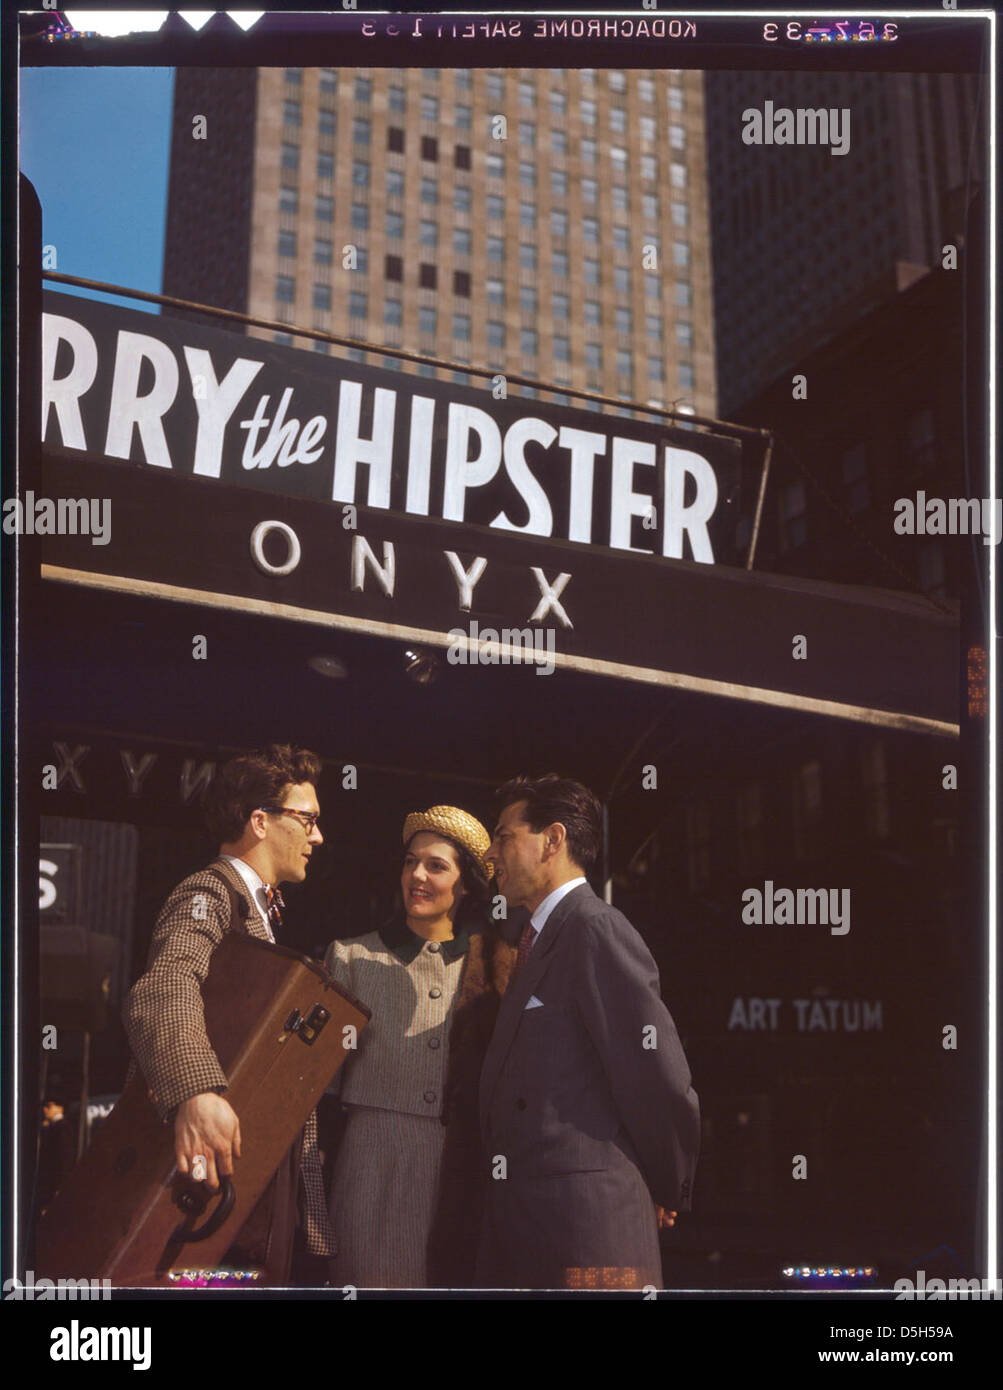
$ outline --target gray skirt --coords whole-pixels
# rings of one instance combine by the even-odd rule
[[[330,1211],[338,1253],[333,1262],[334,1283],[365,1288],[427,1288],[427,1244],[437,1203],[445,1130],[439,1118],[352,1105],[337,1157],[331,1188]]]

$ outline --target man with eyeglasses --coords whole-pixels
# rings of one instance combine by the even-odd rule
[[[212,864],[177,885],[157,917],[146,970],[128,995],[123,1014],[130,1045],[161,1119],[173,1123],[177,1169],[216,1191],[220,1177],[232,1176],[241,1145],[239,1118],[225,1097],[228,1081],[207,1037],[201,991],[213,952],[228,930],[240,930],[272,943],[281,924],[281,883],[303,881],[313,851],[322,843],[316,785],[322,766],[314,753],[286,745],[274,745],[229,761],[218,773],[206,797],[205,818],[220,852]],[[302,1282],[324,1282],[326,1258],[334,1254],[313,1113],[302,1134],[221,1262],[235,1268],[265,1267],[271,1282],[289,1282],[296,1254],[295,1276]]]

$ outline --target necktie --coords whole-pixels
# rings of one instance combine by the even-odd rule
[[[524,926],[519,939],[516,962],[512,977],[513,981],[517,977],[523,968],[531,950],[536,934],[530,919]]]
[[[280,891],[266,884],[265,889],[268,922],[274,937],[278,935],[282,926],[282,911],[284,907],[284,902]]]

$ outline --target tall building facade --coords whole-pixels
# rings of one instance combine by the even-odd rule
[[[719,405],[723,416],[729,419],[780,373],[868,309],[901,290],[940,261],[944,244],[958,240],[963,210],[986,172],[979,79],[971,75],[845,72],[716,72],[704,76],[712,239]],[[753,144],[743,141],[744,111],[766,112],[769,101],[773,111],[822,108],[849,112],[849,146],[845,153],[831,153],[829,145]]]
[[[529,69],[308,69],[275,67],[246,71],[179,70],[176,79],[163,292],[290,324],[289,333],[250,332],[327,353],[329,345],[292,336],[294,324],[552,383],[713,416],[716,406],[702,83],[699,72]],[[450,374],[425,365],[423,374]],[[202,115],[204,138],[194,138]]]

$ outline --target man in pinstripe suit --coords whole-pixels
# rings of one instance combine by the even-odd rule
[[[213,952],[227,930],[240,930],[272,942],[282,907],[278,884],[304,880],[312,851],[322,843],[316,787],[322,764],[314,754],[284,744],[230,760],[219,772],[207,797],[206,820],[220,847],[219,858],[175,887],[157,918],[146,970],[128,995],[123,1014],[130,1045],[162,1120],[173,1123],[177,1169],[216,1190],[220,1176],[232,1175],[241,1145],[239,1118],[225,1097],[228,1082],[207,1037],[201,992]],[[295,1242],[303,1274],[316,1279],[333,1250],[313,1115],[222,1262],[231,1265],[264,1264],[273,1282],[288,1282]],[[298,1188],[302,1190],[302,1217],[297,1232]]]
[[[600,806],[581,783],[552,776],[508,782],[499,792],[501,811],[487,856],[494,864],[498,886],[510,907],[521,906],[530,914],[520,936],[517,966],[502,1001],[481,1076],[480,1113],[489,1170],[486,1217],[479,1251],[477,1284],[487,1288],[638,1288],[662,1285],[656,1205],[688,1210],[699,1145],[699,1107],[680,1039],[661,997],[656,966],[641,937],[620,912],[597,897],[584,878],[599,846]]]

